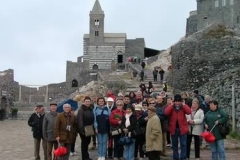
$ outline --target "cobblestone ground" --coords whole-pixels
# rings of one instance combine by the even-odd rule
[[[30,127],[28,126],[26,121],[16,120],[7,120],[5,121],[0,121],[0,160],[34,160],[33,155],[33,142],[32,133]],[[226,150],[227,156],[226,160],[239,160],[240,154],[239,150]],[[79,136],[78,136],[76,144],[76,151],[79,155],[70,157],[70,160],[81,160],[80,155],[80,140]],[[201,150],[201,159],[204,160],[211,160],[210,155],[210,151],[206,149],[205,150]],[[90,150],[90,157],[94,159],[97,159],[97,151],[95,150]],[[169,149],[167,151],[169,155],[173,152]],[[194,151],[193,150],[190,157],[194,157]],[[172,158],[168,157],[170,158],[164,158],[169,160]],[[43,155],[42,150],[41,151],[41,155]]]

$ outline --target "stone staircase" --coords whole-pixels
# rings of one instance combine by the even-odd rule
[[[151,81],[155,89],[154,92],[159,93],[161,92],[163,88],[163,84],[161,82],[160,84],[159,78],[159,74],[158,77],[158,81],[156,82],[153,81],[153,77],[152,70],[146,68],[144,69],[145,77],[143,82],[138,81],[140,80],[139,79],[138,77],[136,81],[135,79],[134,82],[129,84],[127,90],[126,88],[125,94],[129,94],[129,92],[134,91],[132,92],[137,92],[139,89],[139,85],[142,83],[144,83],[147,87],[150,80]],[[171,97],[173,97],[172,89],[169,85],[168,88],[167,95]],[[141,65],[137,64],[134,64],[134,65],[138,70],[142,70],[142,69]]]

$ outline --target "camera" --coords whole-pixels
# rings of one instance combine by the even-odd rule
[[[69,125],[67,125],[66,129],[67,131],[71,131],[71,126]]]

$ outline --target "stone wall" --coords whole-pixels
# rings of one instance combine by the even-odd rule
[[[232,86],[234,83],[235,93],[235,106],[236,110],[235,110],[237,122],[237,126],[240,127],[240,66],[239,68],[231,69],[221,73],[211,78],[208,83],[205,84],[199,88],[200,93],[203,95],[210,95],[211,97],[219,102],[219,106],[225,109],[228,115],[232,116]]]
[[[197,11],[192,11],[191,13],[190,11],[190,16],[187,20],[186,29],[186,36],[192,35],[193,33],[197,32]]]
[[[6,91],[9,92],[10,90],[10,93],[12,89],[12,85],[14,81],[14,70],[10,69],[2,71],[0,71],[0,91],[2,94],[2,91]]]
[[[192,90],[197,88],[208,82],[210,79],[218,74],[235,68],[240,67],[240,39],[239,32],[233,30],[227,29],[223,26],[216,24],[189,37],[180,41],[175,45],[171,47],[172,61],[173,69],[168,79],[171,84],[175,89],[175,91]]]

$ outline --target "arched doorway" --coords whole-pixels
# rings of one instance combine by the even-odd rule
[[[119,63],[123,63],[123,52],[119,51],[117,55],[118,56],[117,61]]]
[[[72,87],[78,87],[78,82],[75,78],[73,81],[72,79]]]
[[[93,65],[93,70],[98,70],[98,65],[96,64]]]

